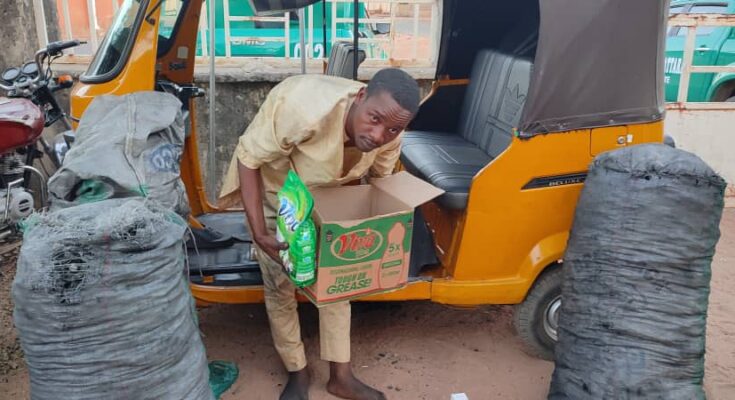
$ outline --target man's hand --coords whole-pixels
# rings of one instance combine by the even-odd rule
[[[279,253],[279,251],[288,249],[288,243],[283,243],[278,241],[275,236],[267,234],[255,236],[254,241],[263,252],[264,252],[272,259],[280,265],[283,265],[283,263]]]
[[[260,249],[264,252],[279,265],[284,265],[278,251],[288,249],[288,244],[279,242],[273,234],[267,230],[264,217],[262,193],[262,179],[259,169],[251,169],[245,166],[241,163],[238,163],[238,170],[240,183],[241,197],[250,228],[253,239]]]

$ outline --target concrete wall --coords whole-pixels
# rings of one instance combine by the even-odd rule
[[[216,169],[214,178],[216,182],[215,186],[218,194],[225,173],[238,138],[242,134],[254,117],[270,90],[277,83],[271,82],[232,82],[222,83],[218,82],[216,88],[216,133],[215,137],[216,149],[214,153]],[[196,113],[196,129],[198,136],[199,154],[203,179],[207,188],[212,187],[205,183],[210,180],[209,163],[209,158],[212,153],[209,148],[210,127],[209,123],[209,84],[197,83],[197,85],[207,90],[207,96],[197,99],[195,107]]]
[[[31,0],[0,0],[0,16],[3,22],[0,26],[0,41],[3,45],[0,54],[0,70],[13,66],[18,66],[32,56],[34,48],[38,46],[38,39],[36,34],[34,14]]]
[[[2,43],[2,50],[0,50],[0,71],[12,66],[18,66],[32,58],[39,46],[39,42],[37,34],[32,0],[0,0],[0,21],[0,43]],[[48,35],[50,40],[58,40],[58,34],[55,2],[51,0],[44,0],[47,24],[49,28]]]
[[[718,109],[677,109],[673,107],[668,107],[664,124],[665,132],[675,138],[677,148],[692,152],[700,157],[727,181],[729,185],[726,195],[730,197],[735,196],[735,157],[732,152],[735,148],[735,137],[732,126],[735,121],[735,110],[726,108]]]

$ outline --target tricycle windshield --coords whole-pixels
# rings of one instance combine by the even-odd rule
[[[145,11],[144,4],[148,4],[146,0],[125,0],[121,6],[116,16],[112,25],[83,78],[86,81],[110,80],[125,62],[134,38],[138,23],[142,19],[142,15]]]

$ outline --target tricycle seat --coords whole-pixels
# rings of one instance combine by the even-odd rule
[[[483,150],[457,134],[419,131],[405,132],[403,139],[401,160],[406,170],[447,192],[437,200],[444,206],[451,209],[463,209],[467,206],[469,188],[473,178],[491,159]]]
[[[466,209],[472,180],[480,170],[503,152],[510,145],[514,127],[518,124],[528,91],[532,64],[528,60],[490,50],[484,50],[477,54],[470,78],[470,83],[463,102],[458,131],[454,133],[418,131],[405,131],[402,141],[401,162],[408,171],[447,192],[436,200],[446,208],[459,210]]]

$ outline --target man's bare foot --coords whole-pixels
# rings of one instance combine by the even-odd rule
[[[309,389],[311,377],[307,367],[297,372],[289,372],[289,380],[280,397],[280,400],[308,400],[309,396]]]
[[[349,363],[338,363],[330,362],[330,379],[327,385],[327,391],[333,395],[344,399],[355,400],[386,400],[385,395],[381,392],[368,386],[356,378],[353,373]]]

